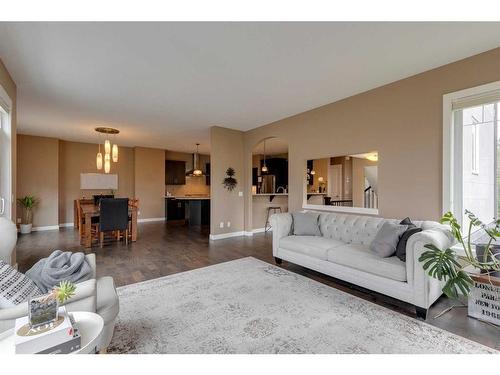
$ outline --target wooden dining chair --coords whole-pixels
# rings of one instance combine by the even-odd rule
[[[93,199],[79,199],[75,200],[75,215],[76,221],[75,225],[78,229],[80,238],[82,236],[85,227],[84,224],[85,219],[82,212],[81,206],[87,204],[93,204]],[[94,225],[98,223],[98,218],[94,218],[96,219],[93,219],[92,224]]]
[[[103,248],[104,236],[105,232],[116,232],[116,239],[119,241],[123,233],[127,245],[128,244],[129,226],[129,217],[128,213],[129,209],[129,198],[113,198],[115,199],[106,198],[100,200],[100,218],[98,227],[99,229],[99,235],[100,247]]]

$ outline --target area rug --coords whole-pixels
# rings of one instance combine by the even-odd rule
[[[495,350],[343,292],[305,277],[261,261],[249,257],[118,288],[120,300],[120,311],[113,340],[107,350],[111,353],[497,353]]]

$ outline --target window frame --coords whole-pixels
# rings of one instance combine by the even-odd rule
[[[442,213],[450,211],[456,215],[458,220],[461,222],[462,212],[462,187],[457,185],[457,181],[463,181],[462,177],[460,173],[462,162],[462,156],[456,158],[456,151],[462,152],[460,143],[462,138],[456,136],[458,132],[454,132],[454,128],[457,123],[456,112],[453,108],[455,104],[459,104],[464,108],[467,106],[463,104],[469,102],[471,106],[485,104],[488,102],[488,98],[497,97],[496,101],[500,101],[500,81],[496,81],[491,83],[450,93],[443,95],[443,144],[442,177]],[[484,103],[480,102],[484,97]],[[479,150],[476,143],[476,150]],[[478,136],[475,140],[478,141]]]

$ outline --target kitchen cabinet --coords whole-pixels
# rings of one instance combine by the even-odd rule
[[[165,205],[166,217],[167,221],[176,220],[185,220],[186,216],[185,210],[186,204],[185,200],[180,200],[173,198],[165,198]]]
[[[269,171],[265,174],[274,175],[276,176],[275,184],[276,188],[280,187],[286,188],[288,185],[288,160],[284,158],[266,158],[266,165]],[[263,165],[263,160],[261,160],[261,169]]]
[[[165,185],[186,185],[186,161],[166,160],[165,163]]]

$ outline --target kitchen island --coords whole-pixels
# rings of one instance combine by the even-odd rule
[[[186,224],[191,226],[210,225],[210,196],[185,195],[187,196],[165,196],[165,215],[166,221],[180,220],[184,220]]]

